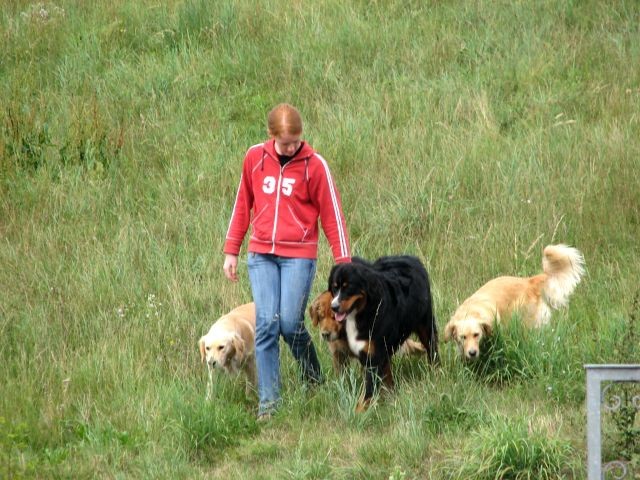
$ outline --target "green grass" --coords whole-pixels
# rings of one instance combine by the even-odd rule
[[[70,0],[35,2],[8,0],[0,10],[0,382],[0,478],[383,478],[585,478],[584,363],[640,363],[638,291],[640,219],[640,9],[636,1],[450,2],[385,1],[309,2],[205,0],[83,3]],[[309,392],[301,385],[293,357],[283,348],[283,411],[267,426],[255,423],[256,398],[245,398],[242,382],[219,378],[212,403],[204,403],[206,376],[195,343],[221,313],[251,298],[244,256],[238,285],[224,280],[221,251],[245,150],[265,138],[267,110],[283,100],[299,106],[305,120],[305,137],[328,160],[341,192],[354,254],[369,258],[396,253],[417,254],[429,269],[440,330],[458,304],[490,278],[501,274],[530,275],[540,271],[542,247],[553,242],[567,242],[584,252],[588,272],[565,310],[554,313],[551,325],[533,333],[516,327],[501,330],[489,346],[493,354],[472,368],[459,362],[451,345],[441,344],[442,365],[433,370],[417,359],[395,358],[396,393],[381,395],[366,415],[353,414],[363,380],[355,363],[342,378],[333,374],[328,350],[313,331],[327,381]],[[323,239],[312,295],[322,291],[333,259]],[[618,445],[637,463],[637,443],[613,434],[607,455]],[[639,426],[627,417],[628,434]]]
[[[576,456],[568,441],[557,438],[557,433],[553,431],[555,418],[542,420],[548,423],[540,427],[529,420],[517,417],[513,418],[493,418],[473,432],[468,441],[469,445],[464,451],[464,455],[457,459],[458,466],[452,478],[492,479],[496,478],[513,479],[544,479],[573,478],[575,474]]]

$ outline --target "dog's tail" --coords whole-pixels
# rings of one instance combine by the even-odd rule
[[[399,348],[398,353],[401,355],[422,355],[426,353],[426,348],[420,343],[416,341],[409,338],[403,342]]]
[[[563,244],[557,245],[550,245],[545,248],[543,254],[543,270],[547,277],[544,288],[545,299],[550,306],[555,309],[566,306],[572,293],[584,274],[584,259],[582,253],[578,250]]]

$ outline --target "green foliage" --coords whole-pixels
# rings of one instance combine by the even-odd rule
[[[31,459],[21,464],[17,461],[17,455],[27,449],[29,441],[29,427],[25,422],[16,423],[8,421],[5,417],[0,417],[0,473],[9,478],[24,478],[28,475],[33,475],[37,467],[36,463]]]
[[[526,337],[529,332],[518,318],[513,318],[508,329],[497,324],[491,336],[484,337],[481,347],[481,356],[477,361],[469,364],[472,371],[482,377],[490,383],[503,386],[513,381],[533,379],[540,369],[541,359],[537,342],[530,342]]]
[[[483,404],[474,396],[478,394],[474,389],[470,389],[468,385],[456,385],[456,389],[449,393],[432,394],[432,399],[424,406],[424,411],[420,417],[421,421],[425,426],[428,431],[439,434],[444,433],[470,430],[484,423],[484,417]]]
[[[335,391],[334,404],[334,411],[341,420],[352,427],[361,430],[365,429],[375,421],[375,410],[371,409],[360,414],[355,413],[355,409],[362,395],[363,390],[362,379],[360,375],[360,370],[348,370],[335,381],[333,385],[333,390]],[[378,391],[371,400],[373,404],[380,400],[380,395]]]
[[[614,444],[613,452],[620,457],[629,461],[640,457],[640,422],[636,421],[638,414],[637,400],[634,402],[640,395],[639,389],[632,390],[631,388],[627,388],[621,397],[622,403],[620,410],[612,414],[613,421],[616,426],[617,441]]]
[[[546,479],[573,478],[575,453],[568,442],[524,419],[516,417],[511,419],[495,418],[487,425],[472,434],[462,456],[458,458],[460,464],[453,478],[484,479]]]
[[[188,398],[181,394],[176,394],[168,408],[166,415],[169,420],[168,424],[173,433],[182,439],[186,450],[190,456],[214,460],[224,448],[236,444],[244,437],[257,432],[257,425],[254,416],[245,410],[242,405],[229,401],[205,402],[200,398]]]

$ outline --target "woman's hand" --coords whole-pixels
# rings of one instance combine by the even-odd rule
[[[234,282],[238,281],[237,271],[238,257],[237,255],[226,254],[223,268],[225,275],[230,281]]]

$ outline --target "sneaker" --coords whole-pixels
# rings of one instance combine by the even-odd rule
[[[270,413],[260,413],[257,418],[257,422],[261,423],[266,422],[272,419],[273,415]]]

